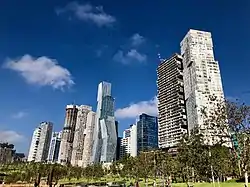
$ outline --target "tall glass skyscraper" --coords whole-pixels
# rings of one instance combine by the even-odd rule
[[[137,148],[138,152],[151,150],[159,148],[158,147],[158,122],[157,117],[152,116],[142,113],[139,117],[139,119],[137,123]]]
[[[93,150],[93,162],[96,163],[103,162],[101,163],[106,163],[114,161],[116,156],[117,137],[115,121],[114,114],[114,99],[111,95],[111,84],[106,82],[101,82],[98,87],[97,105],[96,118],[96,123],[95,125],[93,139],[94,139]]]
[[[53,132],[52,137],[50,143],[50,145],[48,157],[47,161],[50,163],[56,163],[58,161],[59,151],[60,147],[61,139],[62,132]]]

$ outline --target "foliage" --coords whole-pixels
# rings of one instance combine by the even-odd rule
[[[131,157],[127,156],[118,161],[114,162],[110,167],[105,168],[100,164],[96,164],[90,165],[85,168],[57,165],[59,164],[32,163],[13,163],[0,166],[0,172],[9,174],[5,179],[7,183],[20,181],[29,183],[37,181],[39,175],[43,179],[48,177],[53,172],[53,181],[56,185],[60,179],[77,180],[84,178],[88,180],[98,180],[105,176],[119,177],[126,180],[128,179],[138,181],[142,178],[147,185],[149,178],[157,179],[161,178],[164,182],[169,179],[181,180],[186,183],[201,181],[210,181],[214,177],[222,182],[226,176],[234,177],[242,171],[246,174],[248,173],[250,164],[250,127],[249,123],[250,107],[243,104],[227,102],[222,104],[216,104],[219,102],[215,102],[214,110],[209,112],[204,109],[202,118],[206,128],[201,129],[197,128],[193,129],[189,134],[184,136],[180,141],[177,148],[177,156],[170,155],[167,151],[155,150],[140,153],[138,157]],[[211,98],[211,102],[216,101]],[[212,140],[212,145],[211,142],[206,140]]]

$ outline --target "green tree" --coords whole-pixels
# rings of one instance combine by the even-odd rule
[[[154,169],[154,152],[152,151],[148,151],[150,152],[141,152],[138,157],[137,164],[139,177],[143,178],[146,186],[148,186],[148,179],[151,174],[151,177],[153,173],[152,172]]]
[[[166,152],[158,151],[154,154],[156,155],[156,173],[160,173],[162,177],[163,181],[163,187],[164,185],[165,187],[166,179],[170,179],[177,175],[178,174],[177,169],[177,159],[173,158],[173,156]]]
[[[214,110],[209,112],[205,112],[205,121],[210,128],[213,129],[215,139],[220,139],[216,141],[221,145],[225,145],[233,147],[233,149],[238,160],[239,175],[242,176],[243,172],[245,180],[245,185],[248,186],[248,177],[250,157],[250,106],[243,103],[237,102],[223,101],[219,104],[215,97],[211,97],[210,99],[214,104]]]
[[[180,171],[181,171],[183,180],[184,180],[188,186],[190,181],[194,182],[200,180],[206,180],[210,177],[209,168],[209,151],[208,147],[204,144],[204,139],[203,134],[199,133],[199,129],[194,129],[190,134],[189,136],[185,135],[180,142],[178,146],[178,154],[177,159],[179,163]]]

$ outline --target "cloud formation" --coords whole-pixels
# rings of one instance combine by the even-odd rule
[[[128,107],[117,109],[115,112],[115,117],[119,119],[135,118],[139,115],[143,113],[149,114],[150,115],[157,116],[158,114],[158,100],[156,96],[154,98],[148,101],[142,101],[137,103],[133,103],[128,106]]]
[[[63,89],[64,87],[68,87],[74,84],[74,82],[70,73],[67,69],[59,65],[57,61],[44,56],[37,58],[33,58],[32,56],[28,55],[24,55],[24,56],[16,60],[8,59],[4,65],[4,68],[6,68],[17,72],[25,79],[27,83],[42,86],[50,86],[54,88],[55,89]]]
[[[22,135],[21,135],[18,133],[14,131],[9,130],[7,131],[0,131],[0,142],[3,142],[14,143],[12,144],[17,143],[24,140],[26,138]]]
[[[12,118],[19,119],[20,119],[28,115],[28,113],[23,111],[20,111],[12,115]]]
[[[127,65],[131,63],[136,62],[142,63],[147,61],[147,55],[143,53],[138,51],[140,45],[145,42],[146,39],[144,37],[137,33],[136,33],[130,37],[129,40],[128,44],[121,46],[122,50],[118,50],[114,56],[113,55],[113,60],[121,63]]]
[[[98,26],[100,27],[105,26],[109,26],[116,22],[116,18],[104,12],[103,8],[104,7],[100,6],[95,7],[90,4],[80,4],[77,2],[71,2],[63,8],[57,9],[56,12],[58,14],[66,13],[69,12],[74,14],[74,16],[80,20],[85,21],[89,21],[94,23]]]
[[[139,34],[137,33],[133,35],[130,40],[131,40],[131,45],[134,46],[138,46],[145,42],[145,38]]]
[[[133,62],[138,62],[142,63],[146,61],[147,59],[147,55],[143,54],[139,52],[135,49],[132,49],[126,53],[124,53],[124,52],[120,50],[115,54],[113,58],[115,60],[113,61],[121,62],[123,64],[129,64]]]

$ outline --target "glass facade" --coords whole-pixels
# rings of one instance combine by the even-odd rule
[[[97,107],[96,116],[96,123],[95,125],[93,139],[94,139],[93,150],[93,162],[96,163],[101,162],[105,163],[114,161],[116,156],[117,136],[115,121],[114,114],[114,99],[111,95],[111,84],[106,82],[101,82],[98,87]]]
[[[59,152],[61,140],[61,132],[55,132],[52,134],[52,138],[50,144],[48,159],[47,158],[48,162],[52,163],[50,162],[54,163],[58,161]]]
[[[152,116],[145,114],[141,114],[137,123],[137,147],[138,153],[142,151],[146,151],[156,149],[158,148],[158,122],[157,117]]]

